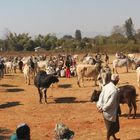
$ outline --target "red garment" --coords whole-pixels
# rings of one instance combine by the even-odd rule
[[[69,78],[70,78],[70,70],[67,66],[66,71],[66,77]]]

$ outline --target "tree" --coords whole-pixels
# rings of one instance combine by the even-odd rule
[[[134,25],[131,18],[129,18],[129,19],[125,21],[125,26],[124,24],[126,31],[126,35],[129,40],[133,40],[136,44],[135,34]]]
[[[81,41],[82,37],[81,35],[81,31],[80,30],[76,30],[75,33],[75,39],[79,41]]]
[[[7,40],[6,38],[8,49],[10,50],[19,51],[28,50],[28,46],[29,47],[31,48],[30,43],[31,38],[28,34],[28,33],[17,34],[15,33],[9,32],[8,36],[7,34]],[[33,50],[32,48],[31,50]]]
[[[117,44],[123,44],[127,43],[127,38],[124,38],[126,37],[119,33],[115,33],[117,34],[112,34],[112,35],[108,37],[108,43],[115,44],[119,45]]]
[[[136,35],[135,33],[135,38],[138,44],[140,44],[140,29],[138,29]]]
[[[72,39],[74,38],[70,35],[65,35],[64,34],[63,39]]]
[[[94,40],[95,45],[102,45],[106,44],[106,37],[104,36],[99,35],[95,37]]]
[[[113,27],[111,35],[112,34],[119,34],[124,35],[125,34],[125,30],[124,26],[121,26],[117,25]]]

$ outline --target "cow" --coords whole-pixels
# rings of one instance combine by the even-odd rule
[[[77,77],[78,81],[77,79],[77,84],[80,88],[80,82],[81,80],[84,88],[84,82],[83,81],[84,77],[89,77],[87,78],[91,77],[90,78],[92,77],[95,81],[95,85],[94,83],[95,87],[97,85],[96,81],[97,83],[97,78],[99,74],[101,68],[99,67],[102,67],[98,64],[93,65],[85,64],[79,64],[76,68]]]
[[[128,67],[132,66],[132,60],[129,59],[129,58],[126,58],[122,59],[115,59],[113,62],[113,73],[115,73],[115,71],[118,75],[117,67],[126,67],[126,71],[128,72]]]
[[[30,85],[30,66],[28,64],[24,64],[26,65],[23,67],[23,72],[26,84]]]
[[[140,68],[139,66],[136,70],[137,76],[137,85],[139,89],[140,87]]]
[[[129,109],[128,119],[131,115],[132,110],[134,107],[134,111],[133,118],[137,117],[136,116],[136,112],[137,108],[136,101],[136,96],[137,96],[135,87],[132,85],[123,85],[125,86],[120,86],[119,89],[120,89],[119,92],[119,103],[122,104],[126,103],[128,105]],[[92,95],[91,98],[91,102],[97,102],[99,98],[99,96],[101,92],[100,90],[96,91],[98,90],[94,90]]]
[[[82,63],[85,64],[89,64],[93,65],[97,62],[96,61],[92,56],[88,56],[84,57],[84,59]]]
[[[5,66],[4,66],[3,62],[0,61],[0,79],[4,77],[4,70]]]
[[[7,73],[11,73],[12,71],[13,65],[11,61],[8,61],[4,63],[5,67],[5,72]]]
[[[42,103],[43,92],[44,94],[46,104],[47,102],[47,97],[46,93],[48,88],[49,88],[51,84],[58,82],[59,82],[59,78],[58,80],[57,76],[53,75],[49,74],[51,75],[46,75],[48,74],[44,71],[42,70],[38,72],[34,79],[34,84],[37,89],[38,89],[39,97],[40,97],[39,102]]]
[[[127,58],[134,59],[136,56],[136,54],[129,53],[127,56],[129,57]]]
[[[126,55],[122,52],[117,52],[115,55],[116,59],[125,59],[126,57]]]
[[[48,66],[49,61],[47,60],[43,60],[45,61],[38,61],[37,64],[38,71],[41,70],[45,70]]]
[[[140,64],[140,58],[133,58],[132,60],[134,65],[134,69],[137,69],[138,66],[139,68]]]
[[[98,81],[99,86],[102,90],[103,86],[104,86],[110,82],[111,81],[111,77],[112,73],[110,68],[107,64],[105,67],[101,69],[97,79]]]

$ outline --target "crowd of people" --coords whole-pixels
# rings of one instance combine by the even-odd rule
[[[107,132],[106,140],[110,140],[111,135],[114,139],[115,140],[119,140],[119,138],[116,138],[115,134],[118,132],[119,132],[120,127],[119,122],[118,107],[119,109],[119,98],[118,96],[119,88],[116,86],[119,81],[119,75],[117,74],[112,74],[111,78],[111,82],[104,86],[100,95],[99,100],[97,103],[97,107],[99,110],[99,112],[103,114],[104,121],[106,126]],[[59,71],[60,76],[62,76],[63,78],[64,74],[67,78],[69,78],[74,75],[73,74],[71,71],[71,66],[76,66],[76,59],[72,59],[71,55],[67,55],[65,61],[60,55],[59,59],[61,63],[61,71]],[[18,125],[16,129],[16,132],[11,136],[10,140],[30,140],[30,128],[28,124],[23,123],[19,125]],[[55,129],[56,136],[55,134],[55,140],[68,140],[73,138],[74,134],[74,132],[70,130],[67,126],[61,123],[60,124],[56,124]],[[22,67],[23,63],[20,58],[19,65],[19,69],[22,73]],[[101,59],[101,58],[100,54],[96,54],[96,60]],[[108,65],[108,60],[109,58],[107,54],[105,54],[106,62]],[[32,58],[31,57],[29,63],[34,67]],[[53,61],[53,58],[51,58],[49,59]]]
[[[60,55],[60,54],[56,56],[49,55],[51,56],[42,55],[38,56],[34,56],[34,55],[26,57],[16,56],[6,56],[4,57],[0,56],[0,70],[4,72],[2,73],[8,73],[12,71],[12,72],[16,73],[16,71],[17,67],[22,74],[23,70],[25,64],[29,65],[33,72],[34,69],[35,73],[40,69],[38,62],[39,63],[43,61],[46,62],[45,68],[47,73],[47,69],[51,69],[51,71],[53,71],[60,77],[64,77],[69,78],[75,76],[76,76],[76,71],[75,73],[77,60],[71,55]]]

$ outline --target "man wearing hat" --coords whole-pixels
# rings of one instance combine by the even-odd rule
[[[119,75],[117,74],[112,74],[111,78],[111,82],[104,86],[102,91],[99,97],[99,99],[97,103],[97,108],[100,110],[98,111],[103,113],[103,115],[104,119],[107,130],[107,136],[106,140],[110,140],[111,135],[114,139],[114,140],[118,140],[120,139],[116,138],[115,133],[116,135],[117,131],[118,133],[120,128],[119,123],[118,111],[119,107],[119,95],[118,97],[119,88],[117,87],[116,86],[119,81]]]

